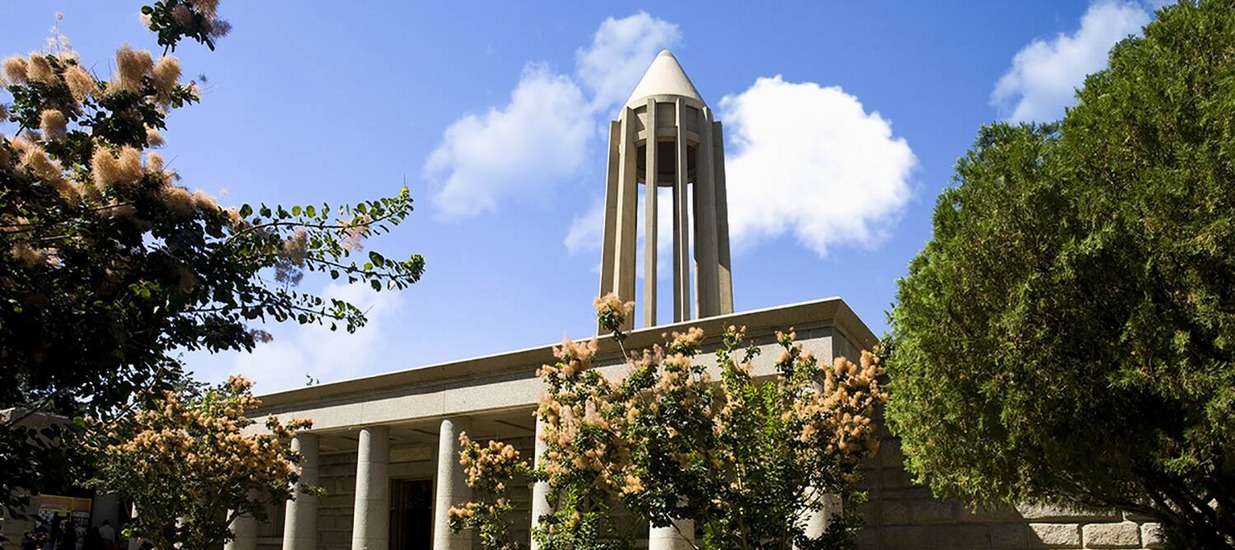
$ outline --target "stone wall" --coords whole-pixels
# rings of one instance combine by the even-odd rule
[[[861,550],[941,550],[994,549],[1009,550],[1052,549],[1161,549],[1158,525],[1139,517],[1112,510],[1093,512],[1061,510],[1032,506],[973,512],[957,501],[934,498],[928,488],[913,484],[911,475],[904,470],[900,442],[890,437],[882,440],[879,454],[862,465],[863,487],[869,494],[869,502],[861,509],[866,525],[857,539]]]

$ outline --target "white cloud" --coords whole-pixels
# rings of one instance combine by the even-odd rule
[[[583,215],[574,217],[563,243],[571,254],[590,251],[598,251],[602,240],[604,209],[604,202],[602,197],[594,201],[592,205]]]
[[[673,249],[673,193],[671,188],[657,187],[657,240],[656,245],[657,253],[657,280],[663,280],[671,279],[672,273]],[[646,250],[646,223],[639,223],[637,230],[638,249],[637,254],[638,266],[644,266],[643,257]],[[646,211],[645,204],[647,190],[645,185],[640,194],[640,213],[641,217]],[[642,267],[637,272],[637,279],[645,279]],[[693,204],[693,191],[688,190],[688,203]]]
[[[726,164],[730,230],[735,246],[749,246],[758,241],[790,233],[803,245],[824,258],[832,247],[846,245],[873,247],[881,243],[906,205],[911,192],[909,178],[918,161],[904,139],[893,137],[890,123],[874,112],[867,113],[857,98],[836,87],[822,87],[814,83],[789,83],[778,77],[758,79],[753,86],[740,94],[723,98],[719,104],[731,145]]]
[[[375,293],[365,284],[330,284],[318,294],[326,299],[338,298],[351,303],[367,313],[368,323],[362,329],[350,334],[341,327],[336,331],[330,331],[328,326],[308,325],[286,325],[274,327],[275,339],[269,343],[259,344],[252,353],[235,354],[228,372],[241,374],[255,381],[257,393],[267,393],[300,387],[306,384],[306,375],[325,381],[341,380],[363,375],[372,370],[372,365],[383,359],[374,356],[378,343],[393,338],[385,329],[386,324],[402,315],[403,301],[401,296],[394,292]],[[204,373],[211,378],[221,378]]]
[[[1150,14],[1138,4],[1104,0],[1091,5],[1082,18],[1080,28],[1072,35],[1060,34],[1050,41],[1038,39],[1021,49],[1014,57],[1012,65],[997,83],[991,97],[992,104],[1008,115],[1008,120],[1016,122],[1038,121],[1043,122],[1061,118],[1065,108],[1074,102],[1074,90],[1083,84],[1085,76],[1106,67],[1108,51],[1116,43],[1131,34],[1139,34],[1141,28],[1150,21]]]
[[[620,19],[608,18],[598,28],[590,47],[576,51],[577,76],[591,92],[593,110],[605,111],[626,100],[641,76],[659,51],[677,44],[681,38],[678,26],[655,18],[644,12]]]
[[[593,134],[594,122],[588,112],[587,103],[577,85],[567,77],[553,74],[542,66],[530,66],[511,95],[511,102],[503,109],[492,109],[484,115],[467,115],[455,122],[446,130],[443,141],[427,160],[424,170],[430,179],[441,182],[432,199],[442,216],[451,219],[465,218],[496,209],[500,199],[533,196],[551,189],[560,180],[576,172],[586,157],[588,138]]]
[[[427,158],[423,171],[432,186],[432,200],[442,218],[461,219],[497,210],[502,200],[525,198],[545,194],[578,173],[590,155],[592,139],[599,135],[599,124],[611,116],[608,110],[633,88],[657,51],[679,40],[678,27],[641,12],[622,19],[609,18],[599,26],[591,45],[576,52],[576,76],[555,74],[542,64],[529,64],[511,96],[510,102],[502,108],[491,108],[485,115],[468,114],[451,124],[438,147]]]

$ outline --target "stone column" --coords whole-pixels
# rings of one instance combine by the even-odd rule
[[[535,484],[532,489],[531,512],[531,529],[533,537],[530,543],[531,550],[537,550],[539,546],[534,537],[535,528],[539,523],[539,517],[552,513],[548,500],[549,484],[543,480]],[[540,467],[548,445],[541,440],[546,426],[541,418],[537,417],[536,422],[535,449],[535,466]]]
[[[694,550],[689,540],[693,540],[694,528],[694,520],[676,520],[674,526],[660,527],[652,527],[649,532],[648,543],[648,550]],[[679,534],[679,530],[685,537]]]
[[[351,550],[388,550],[389,542],[389,428],[384,426],[371,426],[363,428],[360,432],[357,460],[357,468]]]
[[[470,490],[465,483],[465,476],[459,461],[459,434],[470,428],[469,420],[461,418],[449,418],[442,421],[439,436],[439,447],[437,462],[436,495],[434,509],[434,519],[433,550],[462,550],[471,548],[471,532],[452,533],[449,527],[449,519],[448,510],[453,506],[461,504],[470,499]]]
[[[600,296],[616,290],[615,278],[617,273],[616,264],[616,238],[618,217],[619,173],[622,132],[622,126],[617,120],[610,123],[610,132],[604,217],[604,223],[602,233],[602,259]]]
[[[645,153],[645,247],[644,258],[645,268],[643,300],[644,304],[644,327],[656,326],[658,213],[657,198],[658,185],[656,100],[650,97],[647,102]]]
[[[716,121],[712,123],[711,139],[713,148],[712,161],[712,176],[716,203],[719,298],[718,306],[720,315],[734,312],[732,285],[730,247],[728,225],[727,192],[725,175],[723,127],[721,122]]]
[[[319,436],[311,433],[299,433],[292,441],[292,449],[301,455],[301,474],[299,482],[293,489],[293,499],[287,501],[286,506],[282,546],[284,550],[311,549],[317,548],[318,496],[301,491],[303,485],[317,485],[319,477]]]
[[[694,226],[695,292],[696,315],[699,319],[720,315],[720,300],[716,189],[713,174],[713,155],[711,115],[709,108],[705,107],[698,112],[699,144],[697,148],[697,173],[693,185]]]
[[[676,155],[675,178],[673,186],[674,199],[673,234],[674,322],[690,320],[691,310],[690,267],[690,208],[688,198],[688,178],[686,122],[684,117],[685,101],[679,96],[675,101],[675,139]]]
[[[231,526],[235,537],[224,546],[224,550],[256,550],[257,546],[257,522],[253,517],[246,514],[238,517],[234,520]]]
[[[832,516],[841,514],[843,508],[840,496],[836,494],[827,493],[818,496],[822,506],[820,510],[806,512],[806,523],[805,534],[808,538],[815,539],[823,535],[831,521]],[[818,491],[810,486],[807,490],[808,495],[815,495]]]
[[[606,211],[602,250],[601,295],[614,292],[623,300],[632,300],[635,294],[638,192],[636,143],[637,135],[637,118],[630,109],[625,109],[619,117],[619,121],[611,125],[609,171],[605,207]],[[622,330],[629,330],[634,327],[633,315],[623,323]]]
[[[624,301],[635,299],[636,270],[638,191],[637,172],[637,117],[630,108],[626,110],[621,118],[622,139],[618,183],[618,208],[619,214],[617,222],[615,252],[617,256],[617,263],[615,271],[615,290],[620,299]],[[626,332],[634,328],[634,315],[626,319],[621,328]]]

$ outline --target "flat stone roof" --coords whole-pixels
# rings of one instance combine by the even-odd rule
[[[263,404],[256,415],[301,409],[319,404],[357,401],[397,392],[402,388],[434,386],[456,386],[495,380],[535,377],[535,371],[540,365],[552,362],[555,343],[531,348],[465,359],[358,378],[303,387],[259,396]],[[662,335],[694,326],[701,328],[709,340],[719,337],[728,325],[747,326],[749,336],[754,338],[774,330],[794,328],[799,331],[830,327],[836,329],[861,348],[871,348],[879,340],[840,298],[833,297],[819,300],[638,329],[629,333],[624,343],[626,350],[640,350],[662,342]],[[615,364],[621,361],[620,349],[610,336],[598,337],[599,349],[595,365]]]

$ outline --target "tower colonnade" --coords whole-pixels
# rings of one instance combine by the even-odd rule
[[[658,285],[657,260],[659,188],[671,189],[672,211],[672,305],[674,322],[733,313],[732,284],[724,168],[723,129],[671,53],[665,49],[656,58],[611,126],[602,251],[601,294],[615,293],[624,300],[635,299],[639,185],[644,185],[644,281],[642,301],[643,327],[657,325]],[[627,319],[625,330],[633,328],[633,319]]]

